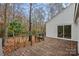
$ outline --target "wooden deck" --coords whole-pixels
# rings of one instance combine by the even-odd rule
[[[41,43],[35,43],[34,45],[23,48],[21,48],[15,51],[10,55],[13,56],[65,56],[68,55],[66,56],[71,55],[77,55],[77,48],[76,50],[77,46],[77,42],[75,41],[64,40],[58,39],[49,38],[45,38],[45,40],[40,42]]]

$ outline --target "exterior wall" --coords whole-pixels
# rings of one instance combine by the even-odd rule
[[[73,20],[73,28],[72,26],[73,29],[72,34],[73,40],[78,41],[78,54],[79,52],[79,17],[77,20],[78,23],[76,25],[76,22],[75,24]]]
[[[76,33],[77,31],[77,35],[78,47],[78,54],[79,52],[79,23],[77,29]]]
[[[57,26],[60,25],[71,25],[72,27],[71,31],[72,30],[73,32],[73,22],[74,14],[75,4],[73,4],[71,5],[64,10],[58,15],[55,16],[51,21],[47,22],[46,27],[46,36],[48,37],[57,38]],[[71,36],[73,36],[73,33],[71,33]],[[72,39],[74,38],[72,37],[71,37]]]

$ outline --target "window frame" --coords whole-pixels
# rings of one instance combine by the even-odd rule
[[[72,38],[72,25],[70,24],[68,25],[58,25],[57,28],[57,37],[61,38],[65,38],[70,39]],[[65,26],[70,26],[70,38],[65,37]],[[63,30],[62,33],[63,31],[63,36],[61,37],[59,37],[58,30],[58,26],[63,26]]]

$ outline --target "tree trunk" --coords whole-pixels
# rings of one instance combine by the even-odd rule
[[[31,46],[32,44],[32,40],[31,29],[31,17],[32,7],[32,3],[30,3],[30,7],[29,14],[29,30],[30,34],[29,37],[29,41],[31,41]]]
[[[7,2],[4,6],[4,35],[2,44],[4,47],[5,39],[7,39],[8,35],[8,25],[7,14],[7,4],[8,6]]]
[[[32,4],[30,2],[30,6],[29,15],[29,31],[31,34],[31,14]],[[29,36],[29,40],[30,42],[32,38],[30,34]]]

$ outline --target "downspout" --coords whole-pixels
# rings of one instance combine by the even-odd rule
[[[74,18],[73,19],[75,24],[77,24],[77,17],[78,7],[78,3],[76,3],[75,6],[74,14]]]

